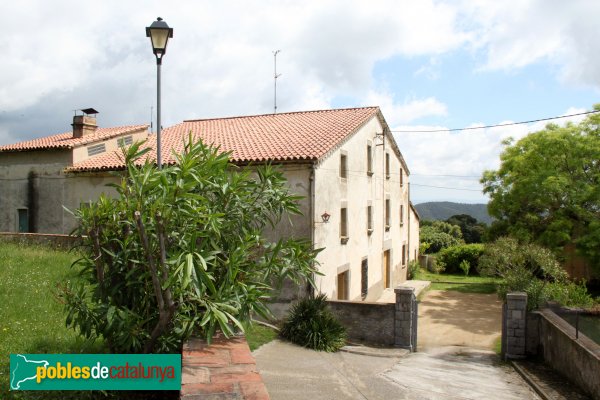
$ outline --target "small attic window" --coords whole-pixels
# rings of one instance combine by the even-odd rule
[[[132,144],[132,135],[121,138],[120,137],[117,141],[118,146],[121,147],[127,146]]]
[[[95,145],[87,147],[88,152],[88,156],[91,156],[106,152],[106,148],[105,143]]]

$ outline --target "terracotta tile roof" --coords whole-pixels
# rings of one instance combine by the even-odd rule
[[[330,110],[287,113],[185,121],[181,123],[163,130],[161,135],[163,164],[174,163],[172,152],[181,153],[190,132],[196,137],[200,137],[207,144],[219,146],[222,151],[232,151],[231,161],[238,163],[274,161],[317,161],[341,144],[348,137],[374,116],[381,114],[378,107]],[[102,154],[76,164],[68,170],[77,171],[94,171],[122,169],[124,165],[119,151]],[[152,149],[148,154],[149,159],[156,159],[156,139],[152,135],[146,144]]]
[[[80,138],[72,138],[72,132],[67,132],[44,137],[9,145],[0,146],[0,152],[12,152],[51,149],[71,149],[86,144],[107,139],[128,133],[137,131],[148,128],[148,125],[130,125],[110,128],[99,128],[92,134],[87,135]]]

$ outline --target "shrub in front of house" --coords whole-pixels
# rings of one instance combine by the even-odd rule
[[[299,345],[319,351],[333,352],[337,351],[345,345],[346,335],[346,330],[327,307],[327,300],[326,295],[321,294],[314,298],[309,298],[301,300],[292,307],[290,312],[283,325],[280,335],[291,342]]]
[[[480,258],[483,253],[485,248],[483,244],[467,244],[463,245],[452,246],[442,250],[437,255],[438,262],[442,262],[445,266],[445,273],[464,273],[461,265],[464,261],[468,262],[471,268],[470,271],[471,274],[475,273]]]

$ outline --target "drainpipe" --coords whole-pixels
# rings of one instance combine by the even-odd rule
[[[409,264],[410,262],[411,250],[411,242],[410,238],[411,230],[411,212],[410,191],[410,184],[411,183],[407,182],[407,196],[408,200],[407,207],[407,216],[406,214],[407,222],[407,227],[408,231],[407,238],[407,245],[408,255],[407,260]],[[407,176],[407,181],[408,179],[408,174]]]
[[[311,165],[311,170],[309,179],[310,181],[309,189],[310,193],[309,194],[310,198],[309,205],[310,231],[310,236],[311,246],[313,250],[316,248],[315,243],[316,216],[315,213],[316,208],[315,205],[315,173],[316,169],[314,161]],[[314,298],[314,288],[308,282],[306,290],[309,298]],[[315,274],[313,273],[312,279],[315,283]]]

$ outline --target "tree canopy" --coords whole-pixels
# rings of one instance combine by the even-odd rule
[[[103,337],[115,352],[167,352],[179,349],[183,341],[193,333],[206,337],[209,341],[217,328],[226,335],[242,329],[253,313],[268,316],[266,304],[274,293],[272,285],[275,280],[289,278],[298,283],[311,280],[316,271],[315,256],[318,250],[313,250],[310,241],[281,238],[275,242],[264,239],[263,230],[276,224],[286,214],[299,214],[298,197],[290,193],[282,172],[268,165],[252,169],[239,169],[229,162],[229,154],[191,140],[191,135],[182,154],[177,155],[177,163],[159,170],[150,161],[138,167],[135,161],[144,155],[139,143],[132,145],[126,155],[127,169],[116,189],[118,195],[114,198],[103,196],[97,201],[76,211],[82,243],[83,256],[75,265],[81,270],[82,278],[63,285],[60,295],[68,310],[67,323],[88,337]]]
[[[459,215],[454,215],[447,219],[446,222],[452,225],[459,226],[464,240],[466,244],[476,243],[480,243],[483,241],[483,237],[486,231],[486,225],[475,218],[469,215],[465,214],[457,214]]]
[[[531,134],[514,143],[510,140],[505,142],[505,148],[501,155],[501,164],[498,170],[486,171],[481,180],[485,191],[490,197],[489,212],[496,220],[492,226],[490,234],[497,237],[508,234],[524,242],[534,242],[554,250],[556,255],[561,255],[566,245],[574,244],[579,254],[587,258],[597,271],[600,265],[600,114],[592,114],[579,124],[568,123],[564,128],[554,124],[547,125],[545,129]],[[600,111],[600,105],[596,105],[594,109]]]
[[[456,245],[463,244],[462,234],[459,226],[453,225],[443,221],[439,221],[423,221],[420,226],[420,242],[428,245],[425,249],[425,253],[436,253],[445,248]]]

